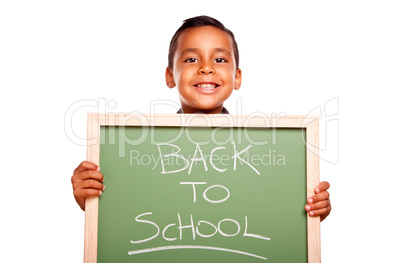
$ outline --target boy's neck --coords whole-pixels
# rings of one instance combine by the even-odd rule
[[[207,110],[196,109],[188,108],[182,105],[182,108],[180,113],[189,114],[218,114],[227,113],[227,111],[222,105],[218,107],[213,109]]]

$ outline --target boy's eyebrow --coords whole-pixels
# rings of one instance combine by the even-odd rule
[[[232,54],[226,49],[222,48],[215,48],[214,50],[218,52],[228,53],[226,54],[230,55]]]
[[[196,48],[188,48],[184,50],[180,53],[182,55],[186,53],[198,52],[197,51],[199,50]]]
[[[188,48],[184,50],[180,53],[181,56],[186,53],[190,53],[194,52],[194,53],[198,51],[200,49],[194,48]],[[217,52],[222,52],[227,53],[230,57],[231,55],[231,54],[227,49],[221,48],[214,48],[214,51]]]

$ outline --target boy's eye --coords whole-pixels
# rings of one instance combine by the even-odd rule
[[[198,62],[198,60],[194,58],[189,58],[184,61],[186,62],[193,63]]]
[[[222,63],[227,62],[227,60],[223,58],[219,58],[215,59],[215,62],[218,63]]]

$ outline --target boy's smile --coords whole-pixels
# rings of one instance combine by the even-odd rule
[[[233,52],[233,44],[229,35],[222,30],[211,26],[202,26],[204,27],[189,28],[182,32],[178,39],[178,43],[174,58],[173,69],[167,67],[166,74],[166,83],[171,88],[177,86],[180,98],[183,113],[221,113],[224,101],[229,97],[234,89],[239,89],[241,84],[241,70],[236,68],[236,63]]]

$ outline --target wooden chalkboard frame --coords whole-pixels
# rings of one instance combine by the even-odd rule
[[[100,126],[163,126],[206,127],[226,127],[293,128],[305,128],[306,134],[306,168],[307,196],[306,198],[314,194],[314,188],[319,182],[319,120],[318,116],[281,116],[275,115],[271,116],[262,114],[241,115],[215,114],[208,115],[204,114],[150,114],[132,113],[128,114],[120,113],[112,113],[106,114],[88,113],[88,133],[87,160],[99,165],[100,147]],[[98,215],[98,197],[86,198],[85,225],[84,256],[84,263],[97,263],[97,257]],[[320,235],[320,218],[307,216],[308,255],[308,263],[317,263],[321,261]]]

